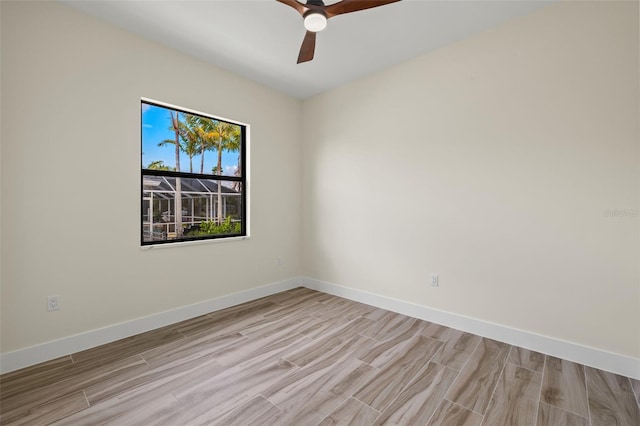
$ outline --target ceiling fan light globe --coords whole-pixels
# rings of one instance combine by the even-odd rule
[[[307,30],[313,32],[317,32],[321,31],[326,28],[327,24],[327,18],[322,14],[318,12],[308,13],[304,18],[304,25]]]

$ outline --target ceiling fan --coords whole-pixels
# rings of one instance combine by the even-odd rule
[[[307,31],[300,50],[297,62],[298,64],[312,60],[314,56],[316,37],[316,33],[323,30],[327,25],[327,20],[335,16],[372,8],[396,2],[401,0],[345,0],[326,6],[322,0],[307,0],[306,4],[295,0],[276,0],[291,7],[300,13],[304,20],[304,25]]]

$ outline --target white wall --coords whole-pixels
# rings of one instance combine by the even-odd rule
[[[304,133],[303,162],[303,273],[316,279],[627,356],[640,358],[639,203],[639,165],[638,2],[570,2],[551,6],[536,13],[303,102]],[[440,274],[440,287],[429,287],[427,277],[432,272]],[[605,210],[629,210],[626,217],[606,217]]]
[[[639,207],[638,3],[562,3],[302,103],[51,2],[1,2],[1,224],[2,246],[0,296],[2,354],[170,310],[305,274],[313,278],[640,359],[639,217],[606,217],[605,210],[637,211]],[[140,251],[139,246],[139,97],[147,97],[246,122],[252,126],[251,240]],[[62,311],[46,313],[46,295],[62,295]],[[429,287],[426,278],[430,272],[440,273],[441,287]],[[276,267],[276,255],[285,259],[283,268]]]
[[[54,2],[2,2],[2,289],[1,343],[4,353],[298,276],[300,272],[301,227],[301,106],[301,102],[103,23]],[[205,244],[142,251],[139,246],[140,224],[140,97],[147,97],[251,124],[251,240]],[[46,313],[46,296],[61,295],[62,310]],[[275,257],[282,256],[285,265],[278,268]]]

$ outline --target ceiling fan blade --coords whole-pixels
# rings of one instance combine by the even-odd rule
[[[328,18],[342,14],[368,9],[400,1],[401,0],[344,0],[337,3],[326,6],[325,11]]]
[[[302,44],[297,62],[298,64],[312,60],[314,56],[315,47],[316,39],[316,32],[307,31]]]
[[[306,6],[306,5],[299,2],[295,0],[276,0],[279,2],[289,6],[293,8],[297,11],[302,15],[303,15],[309,10]]]

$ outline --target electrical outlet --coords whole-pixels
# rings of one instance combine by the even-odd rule
[[[282,267],[283,266],[283,262],[282,257],[277,257],[277,265],[278,267]]]
[[[49,296],[47,299],[47,311],[55,311],[60,310],[60,296]]]
[[[431,286],[439,286],[439,278],[438,274],[431,274],[431,282],[430,280]]]

